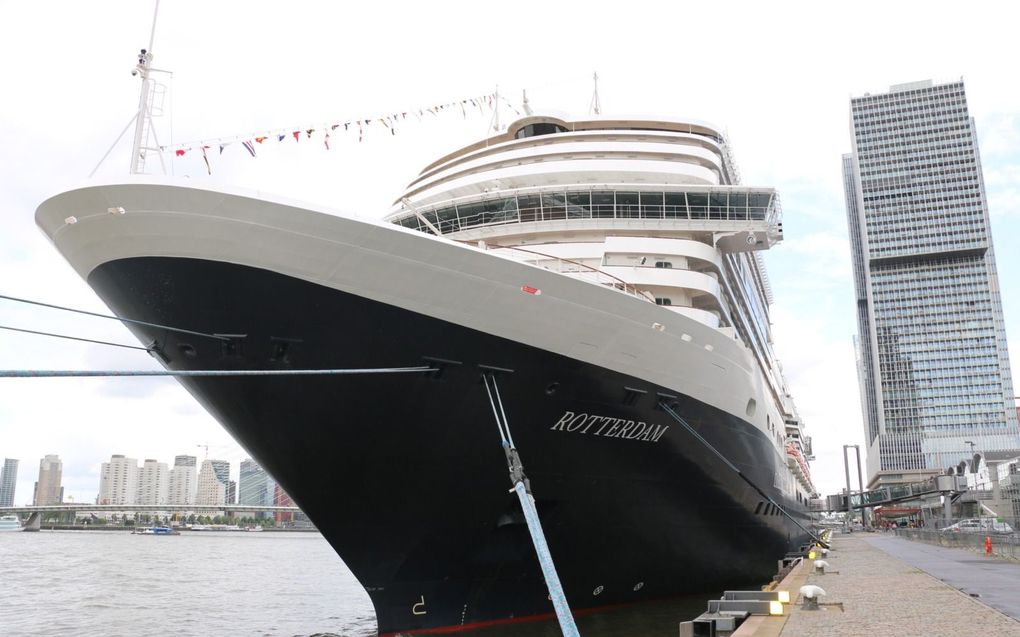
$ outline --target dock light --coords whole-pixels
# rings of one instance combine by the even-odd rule
[[[778,601],[769,601],[769,616],[779,616],[783,615],[784,611],[782,602]]]
[[[818,597],[822,596],[826,596],[826,592],[820,587],[813,585],[805,585],[800,588],[799,592],[803,599],[803,610],[819,610],[818,601]]]
[[[66,217],[64,221],[66,225],[72,225],[76,223],[78,221],[76,217],[72,215],[73,216]]]
[[[785,604],[789,604],[791,599],[789,591],[777,591],[778,598],[778,602]]]
[[[816,552],[812,549],[808,554],[808,558],[812,560],[815,560],[817,556]]]
[[[107,209],[108,213],[117,215],[121,215],[125,214],[125,209],[122,207],[116,206],[118,207],[111,207]]]

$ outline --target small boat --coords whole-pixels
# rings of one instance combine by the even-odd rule
[[[174,528],[162,526],[153,526],[151,527],[138,527],[133,530],[131,534],[146,535],[180,535],[180,532]]]
[[[15,515],[7,515],[0,517],[0,532],[9,531],[21,531],[22,527],[19,518]]]

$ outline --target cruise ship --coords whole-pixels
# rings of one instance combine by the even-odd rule
[[[525,470],[566,597],[574,612],[768,580],[785,553],[809,537],[810,445],[771,346],[769,307],[772,296],[761,254],[783,238],[779,197],[773,188],[741,186],[721,128],[695,120],[527,115],[500,132],[440,158],[420,171],[381,221],[256,193],[153,177],[91,184],[54,196],[39,206],[36,221],[64,257],[118,316],[135,320],[126,326],[171,370],[425,369],[412,374],[183,377],[180,381],[295,499],[365,588],[375,606],[380,634],[443,632],[550,616],[553,609],[519,502],[511,490],[496,412],[502,411]]]

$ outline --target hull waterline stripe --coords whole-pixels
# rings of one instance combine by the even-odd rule
[[[829,544],[802,525],[769,495],[752,481],[731,462],[667,404],[663,401],[659,402],[660,407],[702,444],[715,454],[719,458],[745,482],[760,495],[764,498],[821,546],[830,548]]]
[[[420,366],[415,367],[345,369],[277,370],[162,370],[158,371],[146,370],[0,370],[0,378],[45,378],[68,377],[224,377],[249,376],[292,376],[383,374],[400,373],[424,373],[436,371],[434,367]]]

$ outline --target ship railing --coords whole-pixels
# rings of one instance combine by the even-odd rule
[[[509,251],[513,259],[552,271],[570,276],[606,287],[609,287],[649,302],[654,303],[656,299],[649,293],[642,290],[618,277],[597,268],[584,263],[524,248],[491,244],[483,244],[486,249],[496,251]],[[470,245],[477,245],[471,242],[464,242]]]
[[[443,235],[477,227],[565,220],[654,220],[666,222],[689,221],[694,226],[710,227],[723,222],[764,223],[779,233],[781,226],[781,208],[778,193],[772,189],[737,186],[677,186],[642,184],[639,191],[634,184],[609,185],[596,187],[578,184],[565,186],[545,186],[487,193],[483,196],[471,195],[434,204],[416,211],[406,210],[390,216],[392,223],[429,233],[432,229],[418,218],[419,214]]]

